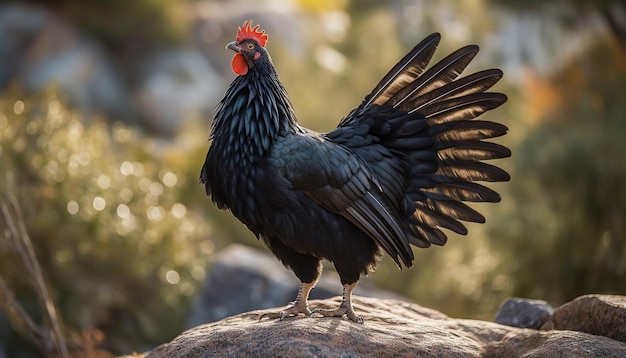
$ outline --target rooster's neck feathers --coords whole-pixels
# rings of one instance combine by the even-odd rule
[[[270,149],[275,140],[280,136],[303,131],[297,122],[295,114],[285,89],[279,80],[271,61],[268,56],[256,64],[246,75],[237,77],[228,89],[226,95],[217,106],[215,119],[212,128],[211,137],[214,142],[221,142],[223,146],[229,147],[231,151],[237,152],[245,162],[254,162],[256,158],[264,156]]]

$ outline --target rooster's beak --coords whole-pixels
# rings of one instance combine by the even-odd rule
[[[242,49],[238,46],[237,42],[233,41],[234,42],[231,42],[226,45],[226,49],[230,49],[236,52],[240,52],[241,50]]]

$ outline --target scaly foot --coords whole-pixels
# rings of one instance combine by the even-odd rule
[[[351,320],[355,322],[363,324],[364,320],[353,311],[351,300],[351,295],[352,291],[356,286],[356,281],[355,283],[343,285],[343,296],[342,301],[340,305],[337,309],[331,310],[325,310],[319,309],[313,310],[310,316],[317,314],[319,314],[325,317],[342,317],[345,315]]]
[[[259,319],[260,320],[266,317],[272,319],[278,318],[282,321],[285,317],[296,316],[302,313],[307,316],[311,316],[311,312],[308,306],[308,297],[311,290],[315,286],[316,281],[309,283],[302,283],[295,301],[290,303],[290,306],[283,310],[278,312],[273,312],[262,314]]]

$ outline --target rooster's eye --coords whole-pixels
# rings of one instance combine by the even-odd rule
[[[255,48],[254,44],[250,43],[248,43],[247,46],[249,50],[251,50]]]

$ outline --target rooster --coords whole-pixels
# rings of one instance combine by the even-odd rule
[[[282,310],[261,316],[280,319],[301,314],[340,317],[347,316],[351,321],[364,322],[353,310],[351,295],[361,276],[375,267],[384,249],[400,268],[413,266],[414,256],[411,245],[421,248],[446,244],[447,238],[442,228],[466,236],[467,230],[461,221],[484,223],[485,217],[463,202],[499,202],[499,193],[475,182],[497,182],[510,180],[506,171],[482,161],[510,156],[510,150],[504,146],[483,140],[505,135],[508,129],[503,124],[473,119],[484,112],[498,107],[508,99],[504,94],[485,92],[503,77],[499,69],[484,70],[461,78],[457,78],[478,52],[476,45],[463,47],[426,70],[440,40],[440,35],[436,33],[425,38],[392,68],[358,107],[350,112],[332,132],[322,134],[300,126],[288,97],[266,48],[267,34],[247,21],[237,32],[236,40],[225,47],[235,52],[231,68],[237,76],[218,105],[210,134],[211,144],[199,177],[207,194],[219,208],[228,210],[269,247],[275,256],[299,278],[301,285],[296,300]],[[331,310],[310,310],[307,300],[322,271],[321,259],[329,260],[335,267],[343,286],[343,298],[339,307]]]

